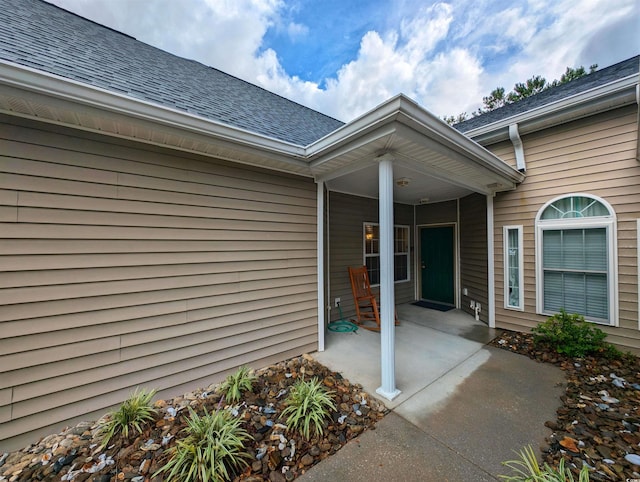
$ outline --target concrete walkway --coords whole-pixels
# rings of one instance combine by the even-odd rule
[[[331,480],[350,481],[496,481],[498,474],[510,474],[500,463],[515,458],[515,451],[530,443],[536,451],[550,432],[544,425],[545,420],[555,420],[565,380],[562,370],[485,344],[496,335],[483,324],[464,313],[456,310],[444,313],[409,305],[397,307],[401,325],[396,328],[396,385],[403,392],[392,402],[383,400],[392,411],[376,427],[350,442],[336,454],[311,469],[299,479],[306,482]],[[380,334],[360,329],[357,334],[328,333],[326,351],[313,355],[317,360],[352,381],[360,384],[373,396],[380,383]]]

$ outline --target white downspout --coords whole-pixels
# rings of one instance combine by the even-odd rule
[[[487,246],[488,268],[488,322],[490,328],[495,328],[495,270],[494,247],[494,218],[493,205],[494,195],[490,194],[486,196],[487,202]],[[476,316],[478,315],[478,311],[476,311]]]
[[[317,298],[318,320],[318,351],[321,352],[325,350],[325,312],[324,268],[324,189],[324,181],[317,181]]]
[[[509,125],[509,136],[514,148],[516,159],[516,165],[517,169],[521,172],[526,172],[526,164],[523,145],[522,141],[520,137],[518,128],[518,124]]]
[[[394,227],[393,204],[393,161],[387,157],[383,157],[379,162],[379,215],[380,285],[381,351],[381,385],[375,392],[391,401],[401,393],[395,386],[395,315],[394,276]]]

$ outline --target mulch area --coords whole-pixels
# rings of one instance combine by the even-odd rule
[[[561,458],[565,458],[565,463],[576,475],[584,463],[590,466],[590,481],[619,481],[640,479],[640,365],[638,357],[628,354],[619,359],[609,359],[601,355],[573,358],[558,354],[548,347],[534,345],[532,334],[504,331],[492,341],[491,345],[527,356],[537,361],[556,365],[566,373],[566,389],[557,412],[557,418],[544,423],[554,432],[547,440],[547,445],[541,448],[543,461],[556,468]]]
[[[170,450],[182,437],[190,407],[201,414],[204,408],[210,413],[216,410],[228,410],[242,421],[242,426],[253,438],[245,447],[250,456],[246,469],[234,475],[234,481],[255,482],[267,480],[273,482],[290,482],[317,463],[333,454],[349,441],[375,425],[388,411],[384,405],[364,391],[361,385],[353,383],[315,361],[307,354],[256,371],[257,379],[251,392],[246,392],[238,403],[227,406],[216,384],[169,400],[158,400],[155,404],[157,414],[153,421],[145,426],[143,432],[128,439],[115,436],[106,449],[100,449],[101,441],[97,422],[83,422],[58,434],[50,435],[16,452],[0,454],[0,481],[18,482],[35,480],[52,481],[67,480],[77,482],[89,481],[104,482],[128,481],[135,482],[162,482],[163,475],[153,476],[170,458]],[[306,441],[297,431],[289,431],[280,416],[284,408],[289,389],[294,382],[302,378],[308,380],[316,376],[333,393],[337,409],[326,422],[323,433]]]

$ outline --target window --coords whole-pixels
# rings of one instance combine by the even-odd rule
[[[536,220],[537,309],[539,313],[552,314],[563,308],[568,312],[581,314],[589,321],[606,324],[616,324],[616,236],[615,217],[610,206],[602,200],[587,194],[575,194],[553,200],[541,209]]]
[[[379,228],[378,224],[370,223],[364,223],[364,259],[371,285],[380,285],[380,265]],[[409,226],[394,226],[394,282],[409,281]]]
[[[505,308],[523,310],[524,306],[523,286],[524,282],[523,271],[523,252],[522,254],[523,235],[522,226],[506,226],[503,228],[504,248],[504,277],[505,283],[504,304]]]

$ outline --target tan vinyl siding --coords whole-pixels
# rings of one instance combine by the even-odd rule
[[[457,200],[453,200],[442,202],[415,206],[416,212],[416,226],[448,223],[457,223]]]
[[[526,179],[515,191],[498,194],[495,199],[496,309],[496,326],[512,329],[527,330],[547,317],[536,314],[535,267],[535,218],[538,211],[545,203],[558,196],[582,192],[598,196],[612,205],[617,217],[619,327],[602,327],[610,335],[609,340],[633,349],[640,349],[640,333],[638,329],[638,280],[637,227],[636,220],[640,218],[640,165],[635,157],[638,139],[637,107],[633,106],[597,115],[523,137],[527,168]],[[525,312],[504,309],[503,240],[502,229],[504,225],[523,225],[524,252]]]
[[[378,200],[339,193],[329,192],[329,228],[330,290],[328,302],[332,308],[330,314],[331,320],[339,319],[339,312],[334,306],[335,297],[340,297],[342,312],[346,319],[355,315],[354,307],[348,272],[348,266],[360,266],[364,265],[363,254],[363,224],[367,222],[378,223]],[[413,217],[413,206],[401,204],[394,204],[394,224],[410,226],[410,281],[395,283],[395,298],[397,304],[413,301],[415,297],[414,290],[414,267],[413,250],[414,240]]]
[[[461,310],[474,314],[470,307],[470,301],[480,302],[482,307],[480,317],[483,322],[488,323],[488,268],[487,245],[487,227],[486,200],[485,196],[478,194],[473,194],[460,199],[460,283],[461,291],[467,289],[467,295],[461,295]]]
[[[517,165],[514,148],[513,144],[509,141],[503,141],[490,146],[490,149],[495,155],[499,157],[510,166],[517,170]]]
[[[161,389],[160,396],[172,396],[220,380],[230,370],[246,363],[256,367],[317,348],[316,188],[312,180],[101,137],[0,117],[0,309],[0,445],[4,446],[20,434],[56,426],[89,413],[99,413],[125,399],[136,386]]]

